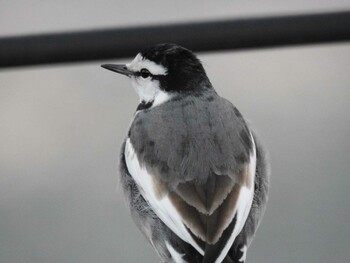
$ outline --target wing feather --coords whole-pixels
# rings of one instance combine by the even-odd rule
[[[215,259],[215,262],[221,262],[225,257],[229,249],[232,245],[236,237],[243,227],[250,210],[254,193],[254,182],[256,162],[256,154],[254,140],[251,135],[252,144],[252,148],[248,162],[244,164],[236,175],[222,175],[212,174],[205,183],[199,184],[194,181],[181,182],[175,187],[169,187],[166,182],[161,180],[157,168],[153,166],[149,168],[146,163],[141,165],[138,157],[129,138],[126,141],[125,154],[127,167],[131,175],[139,186],[141,193],[153,209],[159,218],[179,237],[193,246],[200,254],[204,255],[205,262],[214,262],[209,260]],[[201,240],[206,244],[205,248],[201,247],[197,239]]]

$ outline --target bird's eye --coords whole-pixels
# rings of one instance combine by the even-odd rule
[[[142,78],[147,78],[152,74],[146,69],[144,68],[140,70],[140,75],[141,73]]]

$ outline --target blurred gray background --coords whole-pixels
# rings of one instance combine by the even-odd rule
[[[0,263],[122,262],[159,262],[157,256],[134,225],[123,202],[121,190],[117,188],[119,147],[138,102],[137,97],[127,79],[100,68],[102,62],[1,70],[0,75]],[[248,263],[272,262],[343,263],[350,262],[350,157],[350,44],[337,44],[237,52],[198,53],[217,92],[232,101],[252,123],[269,149],[272,165],[272,178],[270,200],[265,217],[248,254]],[[305,0],[283,1],[279,0],[211,1],[104,1],[68,1],[0,0],[0,36],[32,33],[199,20],[205,19],[245,17],[255,15],[286,14],[350,9],[350,0]]]

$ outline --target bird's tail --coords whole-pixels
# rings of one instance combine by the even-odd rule
[[[222,262],[223,263],[233,263],[233,262],[230,257],[231,256],[227,255],[226,256]]]

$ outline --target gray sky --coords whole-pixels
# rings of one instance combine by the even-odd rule
[[[0,72],[0,261],[9,263],[74,262],[159,262],[155,253],[135,227],[123,202],[120,189],[116,190],[119,148],[137,104],[138,100],[128,80],[99,68],[102,61],[82,64],[14,69]],[[247,51],[198,54],[216,90],[235,104],[256,129],[270,152],[272,165],[272,182],[270,200],[264,220],[248,253],[248,262],[305,262],[309,263],[348,262],[350,258],[350,205],[349,184],[350,124],[348,120],[350,113],[350,44],[339,44]],[[268,0],[224,1],[220,2],[174,1],[8,1],[0,0],[0,36],[6,35],[133,25],[257,15],[297,13],[350,9],[350,2],[337,0],[329,1],[304,0],[286,1]]]

